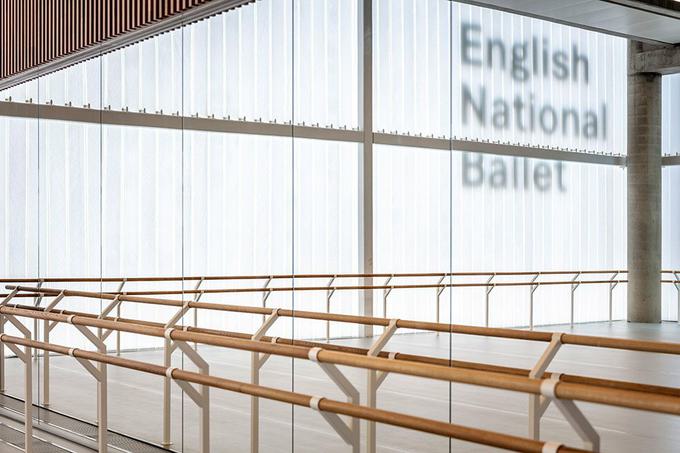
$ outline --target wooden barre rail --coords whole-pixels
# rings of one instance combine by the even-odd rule
[[[169,374],[173,379],[268,399],[304,407],[313,407],[314,396],[211,376],[175,368],[167,368],[162,366],[129,359],[109,356],[105,354],[70,348],[59,345],[14,337],[6,334],[0,334],[0,341],[60,354],[134,370],[163,377]],[[540,441],[419,417],[342,402],[326,398],[318,398],[318,410],[344,415],[448,437],[494,447],[523,452],[540,453],[548,443]],[[564,446],[560,446],[556,451],[563,453],[583,453],[588,451]]]
[[[105,291],[108,294],[119,294],[139,296],[172,295],[201,294],[224,294],[257,293],[290,292],[313,291],[311,292],[330,291],[394,290],[407,289],[431,289],[488,287],[536,287],[545,286],[601,284],[616,284],[627,283],[628,279],[612,279],[610,280],[570,280],[548,281],[498,282],[443,283],[417,284],[352,285],[310,286],[270,287],[226,288],[168,290]],[[106,282],[107,280],[75,280],[53,279],[41,279],[42,282]],[[38,280],[18,279],[0,279],[0,283],[23,283],[38,282]],[[679,284],[680,280],[661,279],[659,283],[672,284]],[[146,280],[134,280],[139,282],[149,282],[158,280],[148,279]],[[22,294],[17,297],[34,297],[29,294]],[[185,280],[200,280],[196,278],[188,278]],[[8,294],[0,294],[0,297],[6,297]],[[121,280],[108,280],[112,282]],[[261,279],[259,275],[255,279]],[[133,280],[125,280],[131,283]]]
[[[406,361],[398,361],[380,357],[360,356],[344,352],[318,348],[315,358],[318,362],[421,377],[538,395],[542,395],[542,384],[550,380],[532,378],[487,371],[483,371]],[[143,325],[48,312],[20,309],[7,306],[0,306],[0,314],[67,323],[80,326],[104,329],[171,339],[177,341],[192,342],[253,352],[277,355],[308,360],[312,348],[227,337],[218,335],[184,331],[175,328],[167,329]],[[553,383],[552,391],[556,398],[576,401],[580,401],[676,415],[680,415],[680,397],[647,393],[633,390],[621,390],[585,384],[558,381]]]
[[[569,270],[565,271],[505,271],[493,272],[489,271],[473,272],[443,272],[421,273],[375,273],[371,274],[365,273],[315,274],[271,274],[249,275],[202,276],[133,277],[87,277],[67,278],[57,277],[35,278],[10,278],[0,279],[0,283],[29,283],[34,282],[57,283],[80,282],[146,282],[216,280],[252,280],[285,279],[356,278],[421,277],[492,276],[509,276],[548,275],[591,274],[607,274],[616,273],[623,274],[629,272],[625,270],[590,270],[574,271]],[[680,270],[662,270],[661,274],[669,274],[680,273]]]
[[[669,387],[606,379],[560,373],[545,372],[542,376],[543,379],[553,378],[566,382],[579,383],[625,390],[629,390],[680,397],[680,388]],[[427,356],[387,351],[383,350],[377,354],[378,357],[455,367],[525,376],[529,376],[530,370],[526,369],[481,363],[439,358]],[[366,356],[369,350],[365,348],[346,346],[312,341],[268,336],[264,335],[258,340],[265,343],[275,343],[308,347],[320,347],[331,350]],[[68,316],[72,315],[157,327],[165,327],[163,323],[150,321],[106,316],[102,318],[95,314],[86,313],[68,310],[58,310],[58,313]],[[243,339],[252,339],[253,334],[189,326],[177,324],[175,328],[191,332],[211,334]],[[16,308],[44,312],[45,308],[32,306],[16,305],[7,305]]]
[[[323,313],[309,311],[255,307],[155,298],[137,296],[115,295],[107,293],[7,285],[6,289],[28,292],[50,296],[56,296],[63,292],[64,296],[113,300],[117,298],[121,301],[180,307],[186,306],[192,308],[265,315],[270,315],[276,311],[279,316],[370,325],[388,327],[390,319],[354,315]],[[398,319],[397,328],[402,328],[440,332],[547,342],[551,341],[553,333],[504,328],[483,327]],[[680,355],[680,343],[675,343],[591,336],[562,333],[562,344],[619,349]]]

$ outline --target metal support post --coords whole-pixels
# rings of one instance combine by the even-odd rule
[[[576,432],[583,441],[584,448],[596,452],[600,452],[600,436],[578,407],[572,400],[565,400],[557,398],[555,392],[556,388],[559,383],[559,379],[545,379],[541,384],[540,391],[542,396],[555,404],[570,425]]]
[[[367,405],[372,408],[376,408],[377,400],[377,390],[379,386],[384,380],[388,373],[382,372],[378,373],[376,370],[368,370],[367,395]],[[382,334],[368,350],[367,355],[375,357],[379,354],[397,330],[397,324],[398,320],[392,319]],[[377,441],[376,436],[376,425],[374,421],[367,421],[367,453],[375,453]]]
[[[0,341],[0,393],[5,393],[5,354],[4,343]],[[4,315],[0,315],[0,338],[4,333],[4,326],[6,319]]]
[[[445,287],[443,283],[446,277],[446,275],[445,275],[441,277],[437,283],[437,285],[441,285],[436,288],[436,311],[435,322],[438,323],[440,322],[440,298],[445,289]],[[439,335],[439,332],[437,332],[437,335]]]
[[[107,377],[105,364],[99,363],[95,366],[88,360],[76,357],[75,354],[76,349],[69,349],[69,356],[75,358],[92,377],[94,377],[98,384],[98,453],[106,453],[108,450],[107,431]]]
[[[107,395],[108,391],[107,386],[107,369],[105,363],[99,362],[97,365],[97,374],[92,374],[97,380],[97,406],[98,438],[98,452],[105,453],[108,447],[108,441],[107,416],[108,412]],[[84,326],[73,324],[73,319],[76,315],[70,315],[67,322],[72,325],[86,337],[97,349],[102,354],[106,354],[106,346],[104,341],[101,337],[96,335],[88,328]],[[84,360],[79,362],[84,365]],[[110,307],[111,311],[115,307]],[[69,354],[72,355],[72,350]]]
[[[45,350],[43,361],[43,406],[49,406],[50,402],[50,358],[49,353]],[[50,320],[44,320],[43,336],[45,344],[50,342],[50,333],[56,323],[57,322],[50,323]],[[52,311],[65,296],[62,290],[47,306],[45,309],[46,313]]]
[[[326,293],[326,313],[329,314],[330,312],[330,304],[331,298],[336,289],[331,287],[337,277],[335,274],[329,281],[327,285],[328,289]],[[330,321],[327,320],[325,323],[326,325],[326,341],[329,342],[330,338]]]
[[[359,392],[334,364],[326,363],[320,363],[318,359],[318,353],[323,349],[316,347],[309,350],[308,356],[311,361],[316,362],[325,373],[339,388],[345,395],[349,403],[360,405],[360,396]],[[335,414],[321,412],[322,415],[342,438],[348,444],[352,446],[352,453],[360,453],[360,419],[352,416],[349,427],[341,418]]]
[[[116,333],[116,355],[119,356],[121,355],[121,332],[119,329]],[[123,295],[122,291],[127,281],[127,278],[124,278],[117,289],[117,293]],[[116,320],[121,319],[121,304],[116,305]]]
[[[269,288],[269,284],[273,281],[273,276],[269,276],[262,289],[263,289],[262,300],[262,308],[266,308],[266,303],[271,293],[271,288]],[[264,324],[266,315],[262,315],[262,321]]]
[[[166,375],[163,385],[163,431],[162,446],[167,448],[172,444],[171,437],[171,379]],[[190,307],[188,301],[179,309],[165,325],[166,329],[174,327],[179,320],[189,311]],[[167,337],[164,342],[164,366],[171,369],[172,363],[172,354],[173,350],[172,343]]]
[[[619,273],[617,270],[612,276],[610,280],[609,287],[608,306],[609,322],[611,323],[613,319],[613,292],[614,288],[618,285],[618,281],[614,281],[617,277]]]
[[[0,392],[4,393],[5,389],[5,376],[6,366],[4,344],[3,342],[0,342]],[[0,303],[0,306],[8,305],[9,301],[13,299],[19,291],[17,287],[9,293]],[[0,314],[0,334],[4,334],[4,326],[7,321],[6,317]]]
[[[195,386],[186,381],[178,380],[174,380],[178,385],[201,410],[199,423],[200,435],[200,444],[199,451],[202,453],[209,453],[210,449],[210,421],[209,398],[209,386],[205,385],[200,385],[200,390],[196,390]],[[198,369],[200,374],[209,375],[209,364],[200,356],[198,352],[183,341],[172,341],[172,334],[174,328],[168,328],[165,332],[165,339],[172,343],[170,350],[177,346],[194,364]],[[169,381],[173,380],[172,373],[178,368],[168,367],[166,370],[166,377]]]
[[[530,283],[530,293],[529,316],[529,325],[531,331],[534,327],[534,294],[540,284],[541,283],[535,283],[540,276],[540,272],[533,277]]]
[[[259,398],[251,395],[251,453],[257,453],[259,450]],[[267,354],[260,354],[258,351],[251,353],[251,383],[255,385],[259,385],[259,373],[261,368],[271,355]],[[272,314],[267,317],[261,326],[252,337],[252,340],[259,341],[273,325],[278,318],[278,308]],[[271,341],[275,342],[275,338]]]
[[[551,401],[539,395],[529,395],[529,428],[528,433],[531,438],[537,440],[540,438],[540,419]],[[542,379],[545,372],[559,350],[562,344],[561,339],[562,333],[554,333],[550,343],[537,362],[529,373],[529,378]]]
[[[492,281],[496,274],[494,272],[494,274],[490,276],[486,283],[487,283],[486,289],[485,300],[485,326],[489,328],[489,305],[490,295],[491,291],[495,288],[495,284],[491,284]]]
[[[166,375],[166,376],[163,380],[163,435],[161,444],[164,448],[168,448],[172,445],[171,434],[171,376]],[[167,369],[171,369],[171,341],[166,338],[164,341],[164,359],[163,364]]]
[[[198,308],[194,308],[193,315],[194,327],[197,328],[198,326]],[[193,291],[198,291],[204,281],[204,277],[201,277],[195,286]],[[203,291],[196,293],[193,300],[195,302],[199,302],[203,295]],[[194,341],[194,349],[198,351],[198,343]]]
[[[38,335],[39,337],[38,328],[38,320],[34,318],[33,323],[33,339],[37,341],[39,340]],[[34,306],[37,307],[40,305],[43,297],[42,294],[34,298]],[[36,349],[33,349],[33,357],[37,362],[40,351]],[[39,290],[45,281],[43,279],[39,279],[36,286]],[[45,355],[47,355],[47,351],[41,352]]]
[[[31,347],[25,346],[22,351],[17,345],[7,343],[8,346],[24,364],[25,368],[24,385],[25,398],[24,403],[24,451],[27,453],[32,453],[33,449],[33,438],[32,433],[33,427],[32,406],[33,408],[32,383],[32,370]],[[23,335],[25,339],[31,340],[31,331],[13,316],[5,316],[4,318],[12,323]],[[6,298],[1,305],[5,305],[7,301],[13,296]],[[5,344],[2,340],[4,333],[0,335],[0,343]]]
[[[387,319],[387,298],[391,292],[393,288],[392,287],[388,287],[383,290],[383,318]],[[388,286],[390,283],[394,276],[393,275],[389,277],[388,277],[383,285],[384,286]]]
[[[0,392],[4,393],[5,389],[5,371],[6,369],[4,343],[0,342]],[[7,305],[10,300],[18,293],[19,289],[14,289],[0,302],[0,306]],[[6,316],[0,315],[0,335],[4,333],[4,325],[7,321]]]
[[[584,442],[584,447],[595,452],[599,452],[600,442],[598,434],[593,427],[573,401],[569,400],[562,400],[556,397],[555,389],[560,381],[560,374],[552,373],[551,379],[543,379],[543,375],[561,347],[562,343],[562,333],[554,333],[548,346],[536,364],[529,373],[529,378],[542,379],[539,395],[529,395],[529,436],[538,441],[540,437],[540,419],[551,403],[555,404],[570,425]]]
[[[579,271],[572,279],[570,297],[570,326],[573,327],[574,323],[574,316],[575,296],[575,291],[581,283],[576,280],[581,276]]]

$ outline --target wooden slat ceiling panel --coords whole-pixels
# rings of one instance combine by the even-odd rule
[[[0,0],[0,79],[14,75],[26,70],[88,47],[203,4],[212,0]]]

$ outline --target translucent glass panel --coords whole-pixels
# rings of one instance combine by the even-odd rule
[[[451,152],[392,146],[375,146],[374,154],[374,272],[379,273],[429,272],[448,272],[451,268]],[[418,319],[435,321],[436,317],[435,300],[435,290],[431,289],[397,290],[390,293],[388,302],[383,305],[383,298],[376,293],[374,312],[382,317],[386,308],[388,318]],[[437,277],[415,281],[421,284],[438,282]],[[389,282],[393,284],[415,283],[406,279]],[[380,285],[386,282],[378,279],[373,283]],[[448,308],[448,294],[443,299]]]
[[[0,117],[0,265],[0,275],[11,278],[26,277],[35,277],[38,272],[38,193],[36,189],[38,185],[38,121]],[[0,292],[5,293],[4,288]]]
[[[380,131],[440,136],[449,136],[451,129],[451,46],[451,2],[444,0],[408,0],[404,1],[376,0],[374,4],[374,59],[374,129]]]
[[[111,126],[102,126],[102,178],[101,189],[102,211],[102,276],[138,276],[149,277],[182,275],[182,150],[180,133],[173,131]],[[142,304],[130,304],[125,307],[125,315],[138,319],[166,319],[173,313],[174,309]],[[124,348],[139,347],[160,343],[148,337],[124,335]],[[157,286],[153,283],[127,285],[129,290],[150,290]]]
[[[295,171],[294,175],[295,197],[295,249],[294,257],[296,274],[334,274],[359,272],[358,243],[359,226],[358,221],[358,163],[359,149],[356,144],[310,140],[295,140]],[[297,291],[295,295],[295,308],[301,310],[326,311],[326,300],[324,292],[314,291]],[[340,291],[332,297],[332,312],[359,314],[358,292]],[[325,323],[317,321],[295,320],[295,333],[298,338],[320,338],[325,336]],[[332,323],[332,337],[343,337],[356,335],[359,327],[345,323]],[[304,286],[328,285],[328,278],[298,280],[295,285]],[[352,280],[346,280],[338,283],[348,284]]]
[[[99,108],[101,104],[101,74],[100,70],[101,60],[97,58],[64,69],[39,78],[40,88],[40,102],[58,105],[70,105],[76,107],[82,107]]]
[[[625,136],[616,132],[624,129],[626,106],[625,88],[626,80],[626,40],[540,20],[453,2],[453,81],[453,135],[485,140],[496,140],[604,152],[625,153]]]
[[[602,269],[620,269],[625,262],[625,171],[617,167],[495,156],[491,155],[381,146],[375,149],[375,272],[442,272],[449,268],[449,249],[453,272],[486,271],[524,271]],[[528,293],[526,287],[517,289],[496,288],[493,297],[502,302],[491,305],[490,322],[496,325],[519,326],[528,324]],[[435,317],[435,298],[432,290],[423,290],[421,295],[411,291],[394,292],[389,296],[388,317],[431,319]],[[564,322],[569,319],[569,286],[557,288],[541,287],[534,322],[544,324]],[[455,288],[453,322],[480,324],[484,322],[484,288]],[[582,321],[604,320],[608,315],[607,290],[605,286],[583,286],[576,297],[585,302],[575,304],[575,319]],[[617,294],[614,316],[624,316],[621,294]],[[478,276],[467,280],[458,280],[453,283],[479,282],[487,278]],[[374,308],[382,314],[381,303]]]
[[[675,165],[663,168],[662,205],[662,268],[669,270],[680,270],[680,166]],[[664,154],[676,155],[680,154],[680,94],[680,74],[664,76],[662,80],[662,150]],[[662,285],[663,295],[662,320],[678,320],[678,293],[672,284]],[[664,275],[666,279],[677,278],[673,275]]]
[[[100,273],[100,129],[98,125],[40,120],[40,213],[40,259],[42,276],[59,277],[77,276],[84,277],[98,277]]]
[[[663,278],[676,280],[680,279],[680,166],[670,166],[663,169],[662,203],[662,268],[666,270],[674,270],[676,274],[665,274]],[[662,289],[663,298],[662,309],[662,320],[678,320],[678,305],[680,301],[680,296],[677,289],[671,284],[663,284]]]
[[[619,167],[556,161],[550,161],[469,153],[453,152],[452,206],[453,270],[480,271],[540,271],[545,270],[618,269],[625,265],[626,222],[625,171]],[[511,326],[527,325],[529,297],[527,288],[495,288],[493,298],[499,301],[490,308],[490,323]],[[558,288],[541,287],[535,297],[542,302],[536,305],[535,322],[547,325],[569,320],[569,285],[564,285]],[[578,289],[577,299],[585,302],[575,304],[575,319],[579,321],[605,320],[608,316],[607,287],[602,285],[584,285]],[[454,314],[454,321],[466,323],[481,323],[484,319],[484,289],[460,289],[461,297],[454,296],[454,307],[460,311]],[[622,316],[624,307],[617,302],[615,315]],[[563,280],[564,275],[552,279]]]
[[[676,74],[662,77],[662,152],[666,154],[676,155],[680,154],[680,127],[677,126],[680,124],[680,74]]]
[[[101,58],[102,78],[102,105],[113,110],[145,111],[149,113],[162,112],[168,114],[182,112],[182,34],[179,29],[146,40],[105,55]]]
[[[184,34],[185,88],[185,112],[205,116],[213,115],[218,118],[226,117],[279,122],[291,121],[292,115],[292,86],[291,82],[292,42],[292,0],[266,0],[256,2],[197,23],[187,28]]]
[[[354,128],[358,127],[359,96],[358,91],[358,0],[295,0],[294,28],[295,32],[294,41],[294,117],[296,123],[318,124],[323,127],[341,127]]]
[[[6,101],[25,102],[31,100],[36,101],[38,98],[38,84],[34,82],[28,82],[0,91],[0,101]]]
[[[440,272],[449,268],[450,232],[450,187],[451,181],[450,152],[391,146],[375,146],[374,151],[374,211],[375,273],[389,272]]]
[[[292,262],[292,162],[291,139],[281,137],[265,137],[249,135],[187,132],[185,136],[184,169],[184,242],[184,275],[257,275],[290,274]],[[254,332],[261,323],[261,317],[224,313],[203,312],[198,315],[201,325],[212,328]],[[201,300],[261,306],[262,293],[243,294],[206,294]],[[271,306],[290,306],[290,293],[271,294],[268,301]],[[205,288],[223,288],[231,286],[244,286],[243,282],[221,281],[216,283],[206,282]],[[289,326],[282,321],[272,333],[291,335]],[[261,286],[265,281],[245,282],[247,286]]]
[[[626,40],[490,9],[440,0],[391,2],[377,0],[374,21],[375,107],[374,118],[376,128],[394,132],[496,141],[612,153],[625,153],[625,135],[616,132],[625,129],[626,97],[619,94],[626,91]]]

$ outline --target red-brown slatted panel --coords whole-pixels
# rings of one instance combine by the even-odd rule
[[[0,78],[4,78],[138,28],[168,17],[211,0],[0,0]]]

